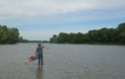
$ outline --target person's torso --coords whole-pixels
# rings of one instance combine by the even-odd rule
[[[42,47],[38,47],[37,49],[38,55],[41,54],[42,54],[43,50],[42,51]]]

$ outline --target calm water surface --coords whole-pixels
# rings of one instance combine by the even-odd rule
[[[10,45],[0,45],[0,79],[125,79],[125,46],[105,45],[84,45],[64,44],[44,44],[47,48],[44,49],[44,65],[42,66],[38,66],[37,63],[39,61],[29,62],[27,61],[27,57],[28,57],[35,54],[37,43],[28,43],[24,44],[22,43],[18,43],[20,44]]]

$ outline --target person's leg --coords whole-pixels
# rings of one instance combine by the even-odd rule
[[[38,55],[38,65],[40,65],[40,57]]]
[[[41,61],[41,65],[43,65],[43,56],[42,54]]]

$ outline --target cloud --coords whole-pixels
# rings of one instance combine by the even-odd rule
[[[115,8],[113,9],[117,8],[121,8],[125,6],[125,0],[100,0],[102,1],[98,0],[0,0],[0,17],[1,19],[14,18],[21,18],[34,17],[42,15],[56,14],[63,13],[72,12],[81,11],[81,10],[83,11],[95,9],[106,9]]]

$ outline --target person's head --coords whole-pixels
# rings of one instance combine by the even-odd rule
[[[41,45],[39,42],[38,44],[39,48]]]

